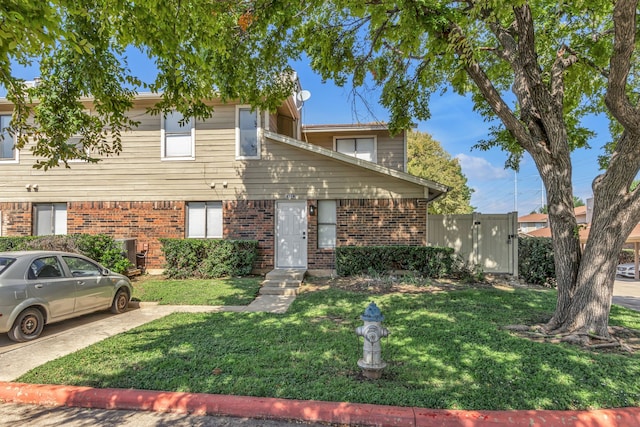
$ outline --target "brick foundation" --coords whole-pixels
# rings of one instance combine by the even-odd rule
[[[185,238],[185,202],[70,202],[67,207],[67,233],[72,234],[80,233],[89,234],[104,234],[117,238],[137,238],[138,251],[147,250],[146,267],[153,269],[163,268],[164,259],[159,238]]]
[[[260,200],[258,201],[228,201],[223,204],[223,234],[225,238],[232,239],[258,240],[258,254],[257,259],[254,264],[254,269],[260,271],[273,269],[275,252],[274,244],[275,240],[275,225],[274,221],[275,215],[275,202],[272,200]]]
[[[426,224],[427,201],[423,199],[404,199],[400,200],[382,199],[350,199],[337,201],[336,246],[409,245],[425,246],[427,241]],[[335,251],[331,249],[323,249],[317,248],[317,216],[310,216],[308,226],[309,231],[308,262],[308,268],[322,270],[335,269]],[[315,200],[309,203],[317,203]]]
[[[159,238],[185,238],[185,202],[164,201],[160,202],[70,202],[67,206],[67,233],[105,234],[118,238],[136,238],[138,243],[138,251],[148,248],[146,268],[158,269],[163,267],[164,260]],[[340,246],[397,245],[426,245],[426,214],[427,204],[424,199],[404,199],[400,200],[380,199],[351,199],[337,201],[336,245]],[[254,265],[254,270],[263,271],[274,268],[275,254],[275,200],[246,201],[241,200],[223,202],[223,232],[225,238],[258,240],[258,257]],[[32,203],[0,203],[2,215],[2,236],[27,236],[32,234]],[[312,270],[326,270],[335,268],[333,249],[317,249],[317,215],[308,215],[308,268]],[[317,206],[317,200],[309,200],[306,204]]]
[[[0,226],[0,236],[29,236],[32,232],[32,207],[31,203],[24,202],[22,203],[8,203],[4,202],[0,204],[0,211],[2,215]]]

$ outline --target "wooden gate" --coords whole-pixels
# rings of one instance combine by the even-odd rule
[[[484,272],[493,273],[506,273],[518,277],[517,211],[506,214],[481,214],[477,213],[465,215],[428,215],[428,245],[450,247],[466,262],[471,265],[478,265]]]

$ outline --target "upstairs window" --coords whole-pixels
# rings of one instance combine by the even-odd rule
[[[187,238],[223,238],[223,225],[222,202],[191,202],[187,204]]]
[[[62,235],[67,234],[67,207],[66,203],[47,203],[43,204],[35,204],[33,208],[33,235],[37,236],[48,235]]]
[[[15,138],[9,133],[8,128],[10,124],[11,120],[11,115],[0,115],[0,162],[14,162],[17,160],[16,151],[14,147],[15,143]]]
[[[167,160],[193,160],[195,157],[195,133],[194,118],[184,121],[184,116],[180,113],[176,111],[172,111],[163,116],[162,121],[161,140],[162,138],[162,159]]]
[[[250,107],[239,106],[237,109],[236,120],[236,158],[241,159],[260,159],[260,143],[258,135],[259,120],[259,115],[256,110],[252,111]]]
[[[367,137],[365,138],[337,138],[335,143],[336,147],[336,151],[364,160],[372,162],[377,162],[376,155],[376,142],[374,137]]]

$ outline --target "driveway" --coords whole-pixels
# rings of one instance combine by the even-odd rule
[[[241,312],[262,312],[285,313],[296,296],[260,295],[249,306],[183,306],[159,305],[152,303],[131,303],[127,312],[115,315],[107,311],[95,313],[45,326],[41,337],[31,342],[16,343],[8,339],[7,334],[0,334],[0,381],[12,381],[34,368],[47,362],[69,354],[112,336],[116,335],[175,312],[218,312],[222,311]]]
[[[107,311],[95,313],[53,324],[46,325],[40,338],[30,342],[16,343],[8,339],[7,334],[0,334],[0,381],[12,381],[32,369],[47,362],[78,350],[109,337],[123,332],[169,314],[173,310],[168,306],[155,306],[151,308],[133,308],[122,314],[114,315]]]
[[[640,312],[640,280],[637,280],[629,278],[623,278],[617,275],[615,282],[612,303],[629,308]]]

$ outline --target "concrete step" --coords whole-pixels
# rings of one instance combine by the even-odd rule
[[[286,279],[282,280],[278,279],[279,280],[273,279],[269,279],[262,282],[262,286],[265,287],[283,288],[288,287],[296,287],[300,286],[301,282],[300,280],[296,280]]]
[[[299,287],[276,288],[272,287],[261,287],[259,293],[261,295],[267,295],[290,296],[297,296]]]
[[[284,279],[297,280],[302,281],[306,273],[306,269],[278,269],[273,270],[266,274],[265,279],[270,280],[280,280]]]
[[[260,295],[296,296],[305,274],[307,270],[303,269],[275,269],[266,274],[266,275],[259,292]]]

